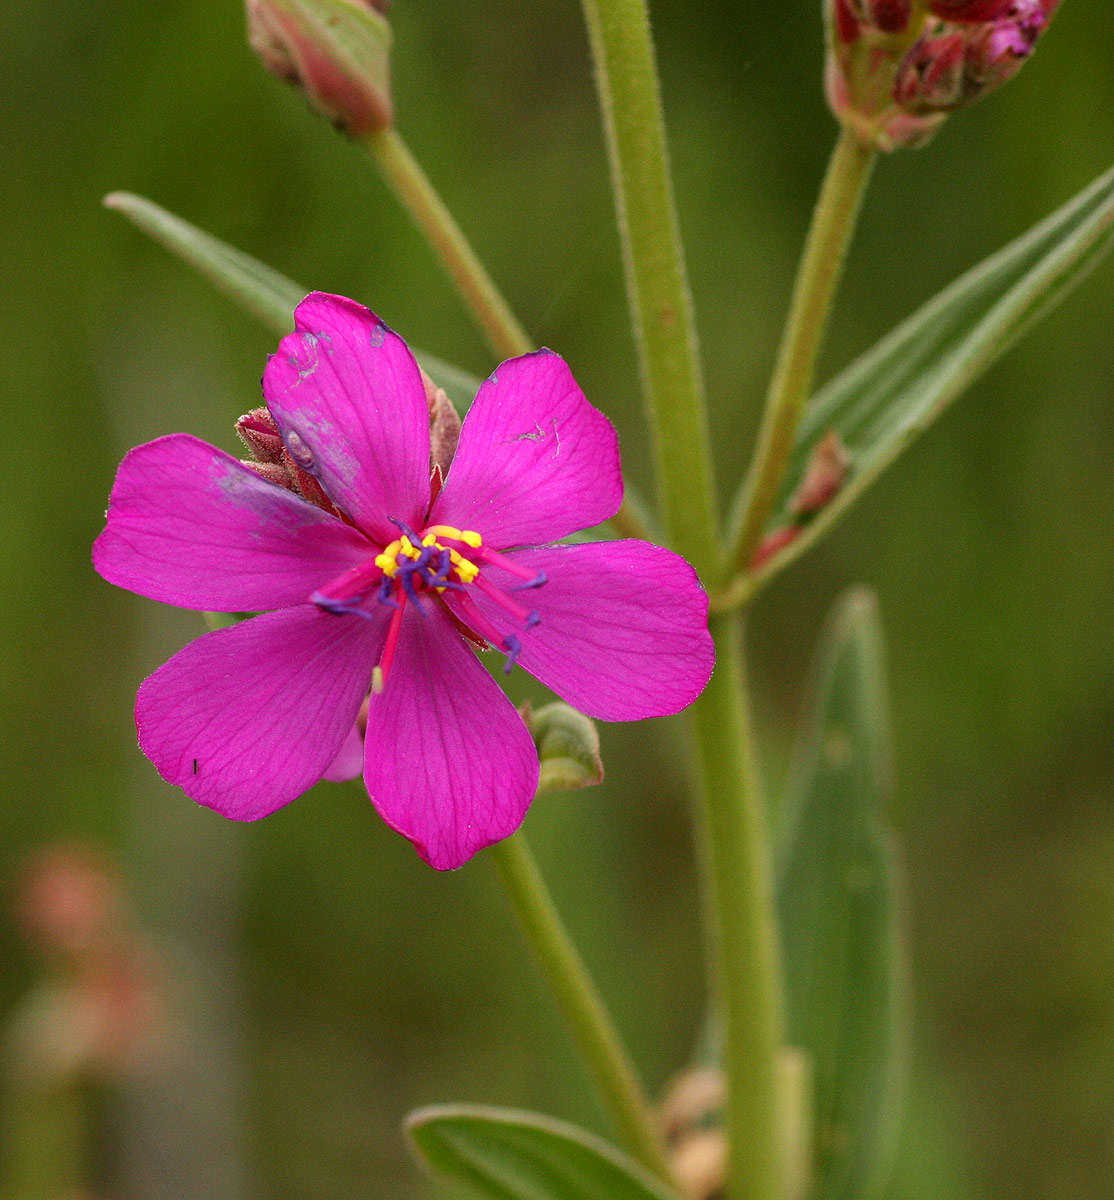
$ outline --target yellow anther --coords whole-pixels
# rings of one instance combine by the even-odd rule
[[[431,544],[428,539],[431,535],[435,539],[443,537],[463,543],[473,549],[479,548],[482,544],[482,536],[474,531],[460,529],[444,525],[435,525],[428,528],[424,544]]]
[[[374,562],[387,576],[393,578],[399,571],[399,557],[404,556],[414,561],[419,560],[424,549],[433,548],[442,551],[446,549],[440,542],[441,538],[459,542],[472,549],[478,549],[482,544],[482,536],[476,532],[443,525],[434,525],[424,530],[419,545],[405,535],[386,546],[380,554],[375,557]],[[481,569],[451,546],[448,550],[452,565],[459,580],[465,584],[473,582]]]
[[[403,546],[401,540],[396,540],[385,547],[383,551],[375,557],[374,562],[388,577],[392,577],[398,572],[398,555]]]
[[[376,695],[382,694],[384,687],[384,679],[382,667],[378,665],[374,667],[371,686],[371,692]]]
[[[461,582],[466,584],[473,582],[479,573],[479,568],[461,555],[456,550],[450,549],[450,559]]]

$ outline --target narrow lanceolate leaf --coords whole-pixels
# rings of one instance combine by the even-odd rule
[[[310,291],[249,255],[208,234],[144,197],[124,192],[114,192],[105,198],[105,206],[121,213],[150,237],[191,266],[247,311],[281,337],[290,332],[293,322],[293,310]],[[425,352],[415,351],[416,357],[435,382],[444,389],[459,411],[468,408],[481,382],[467,372]]]
[[[1089,272],[1114,240],[1114,170],[1107,172],[1058,211],[954,282],[838,375],[811,400],[800,429],[779,504],[766,532],[770,552],[757,570],[766,578],[797,556],[850,507],[867,486],[1030,326],[1049,312]],[[806,478],[824,464],[824,439],[847,466],[827,482],[829,493],[820,505],[809,499]]]
[[[417,1156],[433,1173],[463,1184],[484,1200],[678,1200],[674,1193],[611,1145],[572,1125],[530,1112],[461,1104],[429,1107],[415,1111],[406,1120],[406,1129]]]
[[[291,331],[293,310],[309,291],[250,256],[222,242],[147,199],[127,192],[114,192],[105,197],[104,206],[121,213],[150,237],[193,267],[246,310],[282,336]]]
[[[812,1200],[871,1200],[884,1188],[893,1152],[905,1083],[909,1007],[900,866],[880,813],[891,786],[889,738],[880,628],[872,595],[854,590],[837,605],[818,654],[811,698],[786,796],[786,834],[781,845],[777,899],[783,939],[789,1043],[807,1052],[812,1064],[815,1135]]]

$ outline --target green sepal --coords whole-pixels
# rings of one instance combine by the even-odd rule
[[[676,1194],[615,1147],[578,1127],[535,1113],[473,1105],[460,1104],[427,1107],[409,1114],[404,1126],[417,1158],[432,1172],[468,1186],[470,1191],[484,1200],[678,1200]]]
[[[788,1043],[806,1051],[811,1069],[814,1144],[812,1200],[872,1200],[884,1187],[891,1165],[906,1084],[910,1005],[901,866],[882,814],[892,788],[890,734],[880,625],[872,593],[853,589],[837,603],[818,651],[810,697],[786,794],[784,834],[779,847],[777,897],[785,972]]]

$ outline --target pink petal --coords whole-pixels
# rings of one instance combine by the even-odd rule
[[[544,571],[549,581],[535,590],[514,593],[519,602],[538,611],[540,622],[525,632],[509,628],[506,614],[474,587],[468,594],[497,628],[518,634],[522,649],[516,661],[567,702],[588,715],[602,720],[632,720],[672,714],[689,705],[705,687],[714,665],[714,646],[707,628],[708,599],[691,565],[674,553],[641,541],[621,541],[515,550],[507,556],[530,572]],[[496,586],[511,587],[520,581],[494,567],[483,571]],[[445,593],[450,607],[457,606],[452,593]]]
[[[145,680],[139,691],[135,712],[141,748],[167,782],[177,785],[198,802],[236,820],[256,820],[289,803],[324,776],[352,728],[368,687],[383,635],[383,622],[333,616],[307,604],[260,616],[208,634],[191,643]]]
[[[617,436],[609,420],[586,400],[563,359],[548,350],[505,361],[481,387],[464,421],[456,455],[444,486],[432,509],[431,522],[475,530],[494,548],[552,541],[610,518],[620,506],[623,490]]]
[[[531,736],[510,702],[439,607],[429,602],[425,617],[408,605],[396,657],[382,694],[371,696],[366,735],[365,783],[374,805],[388,825],[409,839],[429,865],[441,870],[458,868],[480,849],[512,834],[519,826],[533,798],[538,782],[538,760]]]
[[[295,309],[295,331],[283,339],[276,354],[269,359],[263,378],[264,397],[295,463],[317,478],[332,500],[368,534],[386,544],[399,535],[389,517],[419,527],[429,503],[429,439],[427,402],[419,369],[405,342],[365,307],[343,297],[313,292]]]
[[[359,532],[287,490],[266,481],[226,453],[192,436],[177,433],[135,448],[123,459],[111,494],[106,526],[93,547],[93,565],[107,581],[156,600],[198,610],[249,611],[276,608],[304,602],[313,590],[376,551]]]
[[[358,725],[353,725],[342,745],[339,752],[322,777],[331,782],[346,782],[360,777],[363,770],[364,748],[364,736]]]

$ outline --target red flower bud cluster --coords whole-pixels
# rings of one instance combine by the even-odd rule
[[[903,109],[915,115],[950,111],[975,99],[1010,79],[1019,70],[1046,26],[1053,3],[1049,0],[1000,0],[936,0],[934,10],[955,11],[954,19],[932,22],[901,62],[894,86],[894,98]],[[994,13],[990,18],[980,19],[977,14]]]
[[[1049,22],[1058,0],[919,0],[826,0],[828,37],[827,88],[829,103],[839,119],[882,150],[927,142],[948,113],[999,86],[1018,71]]]

